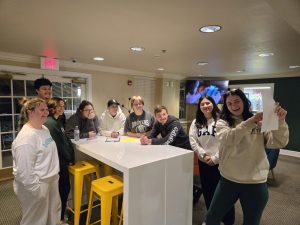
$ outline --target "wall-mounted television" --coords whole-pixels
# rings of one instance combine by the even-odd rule
[[[186,96],[185,96],[187,105],[188,104],[198,104],[199,98],[204,95],[209,96],[210,96],[215,100],[216,104],[220,104],[223,103],[223,95],[228,89],[228,85],[229,81],[227,80],[187,80],[186,83]]]

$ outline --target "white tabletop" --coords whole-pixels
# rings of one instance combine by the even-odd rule
[[[77,149],[107,164],[112,166],[117,169],[123,172],[126,170],[153,162],[191,153],[191,151],[184,149],[168,145],[141,145],[138,139],[136,142],[122,142],[122,138],[127,138],[125,137],[121,137],[121,142],[105,142],[107,137],[101,136],[97,136],[96,138],[91,140],[83,139],[79,141],[75,142]]]

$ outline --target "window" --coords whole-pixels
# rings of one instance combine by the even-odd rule
[[[11,167],[12,165],[12,159],[11,146],[17,131],[21,108],[19,101],[23,96],[32,97],[36,97],[36,92],[33,85],[34,84],[34,80],[41,77],[40,75],[14,75],[10,76],[6,75],[0,75],[0,140],[1,144],[0,153],[0,168]],[[75,112],[82,99],[86,99],[86,81],[81,79],[80,82],[70,78],[65,78],[53,75],[44,77],[53,82],[52,91],[53,97],[60,97],[64,99],[66,103],[66,109],[65,113],[67,118]]]

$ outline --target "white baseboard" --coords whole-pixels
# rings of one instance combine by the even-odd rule
[[[282,149],[281,148],[280,153],[281,155],[292,156],[292,157],[296,157],[300,158],[300,152],[298,151],[294,151]]]

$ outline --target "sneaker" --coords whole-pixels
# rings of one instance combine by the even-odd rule
[[[202,225],[206,225],[206,222],[203,222]]]

